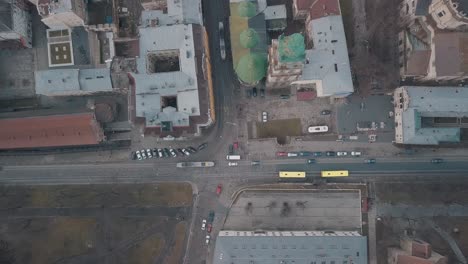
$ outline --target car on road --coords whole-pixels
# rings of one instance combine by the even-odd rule
[[[276,152],[276,156],[279,157],[283,157],[287,156],[287,152]]]
[[[191,146],[190,145],[187,149],[192,153],[196,153],[198,151],[196,149]]]
[[[363,154],[361,152],[357,151],[352,151],[351,154],[351,156],[359,157]]]
[[[317,157],[321,157],[322,156],[322,152],[313,152],[313,156]]]
[[[197,147],[197,148],[199,151],[205,149],[207,147],[208,143],[202,143],[202,144]]]
[[[290,97],[290,95],[280,95],[280,98],[283,99],[289,99]]]
[[[432,159],[431,162],[432,163],[436,164],[443,163],[443,159],[439,158],[434,158],[436,159]]]
[[[224,35],[224,26],[223,22],[219,22],[218,29],[219,27],[219,31],[220,47],[220,54],[222,59],[225,60],[226,56],[226,51]]]
[[[239,148],[239,144],[237,141],[233,143],[233,147],[235,151],[236,150]]]
[[[311,133],[324,133],[329,131],[328,126],[324,126],[326,125],[322,126],[312,126],[308,127],[308,132]]]
[[[205,219],[203,219],[202,222],[201,230],[205,230],[207,222],[207,220]]]
[[[212,229],[212,224],[208,224],[206,230],[208,233],[211,233]]]
[[[143,149],[141,150],[140,151],[140,152],[142,156],[143,159],[147,159],[146,151]]]
[[[233,166],[238,166],[238,163],[236,162],[228,162],[228,166],[232,167]]]
[[[376,159],[365,159],[364,162],[368,164],[372,164],[376,163]]]
[[[325,156],[332,157],[336,156],[336,152],[332,151],[327,151],[325,154],[327,155]]]
[[[146,151],[146,155],[147,153],[148,158],[152,158],[153,156],[152,157],[152,153],[151,149],[147,149]]]
[[[338,151],[337,154],[337,156],[346,156],[349,154],[345,151]]]
[[[210,242],[210,235],[206,235],[205,242],[207,246]]]
[[[262,88],[260,90],[260,97],[264,98],[265,96],[265,90],[266,89]]]
[[[256,166],[260,165],[260,161],[252,161],[251,164],[252,166]]]
[[[138,150],[135,152],[138,160],[142,160],[143,158],[140,151]]]
[[[268,120],[268,116],[267,112],[262,112],[262,122],[267,122]]]
[[[186,156],[190,156],[190,153],[187,149],[183,148],[182,151]]]
[[[209,222],[207,223],[213,223],[215,214],[215,212],[211,210],[209,213],[207,221]]]
[[[331,113],[331,111],[329,110],[323,110],[319,113],[322,115],[330,115]]]
[[[218,184],[218,185],[216,189],[216,194],[219,195],[221,194],[222,190],[222,184]]]
[[[175,150],[171,148],[170,150],[169,148],[170,153],[172,157],[177,157],[177,154]]]
[[[303,157],[310,156],[312,155],[312,152],[306,151],[303,151],[299,152],[299,155]]]
[[[314,159],[308,159],[307,162],[307,164],[312,164],[316,163],[316,160]]]
[[[257,97],[257,88],[255,87],[253,88],[252,89],[252,93],[253,97]]]
[[[287,155],[287,157],[297,157],[300,155],[296,152],[288,152]]]
[[[233,155],[234,153],[234,147],[231,143],[229,146],[228,153],[229,155]]]

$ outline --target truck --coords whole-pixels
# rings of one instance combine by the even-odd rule
[[[226,160],[239,160],[241,159],[240,155],[227,155],[226,158]]]
[[[211,161],[205,161],[203,162],[180,162],[176,164],[176,167],[179,168],[196,167],[214,167],[215,163]]]

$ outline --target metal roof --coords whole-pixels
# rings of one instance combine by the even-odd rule
[[[282,5],[267,6],[267,8],[262,12],[265,14],[265,18],[266,20],[277,19],[285,19],[287,18],[287,14],[286,7],[284,4]]]
[[[76,114],[45,116],[5,119],[0,119],[0,127],[3,127],[0,131],[0,149],[17,149],[30,148],[57,147],[87,145],[95,145],[105,140],[105,136],[101,127],[95,118],[94,113],[82,113]]]
[[[296,264],[325,263],[329,264],[333,263],[338,264],[367,264],[367,239],[356,232],[310,231],[285,231],[277,232],[273,231],[263,232],[231,231],[220,231],[216,241],[215,251],[213,255],[213,264],[269,264],[273,263]]]
[[[321,18],[312,20],[308,26],[311,33],[311,38],[314,44],[313,50],[306,50],[306,60],[300,80],[294,83],[315,83],[317,86],[317,97],[331,96],[342,97],[347,96],[354,91],[346,41],[342,18],[341,16],[327,16]]]

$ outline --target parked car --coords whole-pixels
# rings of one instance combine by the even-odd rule
[[[352,153],[351,151],[351,156],[353,156],[358,157],[362,155],[362,153],[358,151],[353,151]]]
[[[212,224],[208,224],[206,229],[208,233],[211,233],[212,229]]]
[[[306,157],[306,156],[310,156],[313,154],[311,152],[307,151],[301,151],[300,153],[299,151],[299,156]]]
[[[207,147],[208,143],[202,143],[202,144],[197,147],[197,148],[199,151],[202,150]]]
[[[163,152],[165,157],[170,157],[171,155],[171,154],[168,148],[163,148]]]
[[[148,158],[152,158],[152,153],[151,149],[147,149],[146,152],[146,153],[148,157]]]
[[[432,159],[431,162],[432,163],[438,164],[439,163],[443,163],[443,159],[439,158],[434,158],[436,159]]]
[[[368,164],[372,164],[376,163],[376,159],[365,159],[364,162]]]
[[[219,30],[220,48],[220,53],[222,60],[225,60],[226,56],[226,51],[224,35],[224,27],[223,22],[219,22],[219,27],[218,25]]]
[[[265,90],[266,89],[262,88],[260,90],[260,95],[263,99],[265,96]]]
[[[135,152],[138,160],[142,160],[143,158],[140,151],[138,150]]]
[[[336,152],[332,151],[327,151],[326,154],[326,156],[331,157],[336,156]]]
[[[215,212],[211,210],[209,213],[207,221],[209,222],[207,223],[213,223],[215,214]]]
[[[234,154],[234,148],[232,144],[229,145],[228,154],[230,155]]]
[[[142,156],[143,159],[147,159],[146,151],[143,149],[141,150],[140,151],[140,152]]]
[[[183,152],[186,156],[190,156],[190,153],[187,149],[183,148],[182,150]]]
[[[331,111],[329,110],[322,110],[321,113],[321,115],[330,115],[331,113]]]
[[[237,141],[233,143],[233,147],[235,151],[236,150],[239,148],[239,144]]]
[[[177,157],[177,154],[175,150],[171,148],[170,150],[169,148],[170,153],[172,157]]]
[[[132,151],[130,154],[130,159],[132,160],[136,160],[137,157],[135,151]]]
[[[287,156],[287,152],[276,152],[276,156],[278,157],[282,157]]]
[[[152,154],[154,158],[159,158],[159,157],[158,153],[157,148],[153,148],[152,150]]]
[[[231,166],[229,167],[234,166],[238,166],[238,163],[236,162],[228,162],[228,166]]]
[[[280,95],[280,98],[283,99],[289,99],[290,97],[290,95]]]
[[[288,152],[287,155],[287,157],[297,157],[300,155],[296,152]]]
[[[205,230],[207,222],[207,221],[208,220],[204,219],[203,218],[202,223],[201,229],[204,230]]]
[[[177,150],[180,154],[185,155],[185,154],[182,148],[177,148]]]
[[[328,126],[311,126],[309,127],[308,128],[308,132],[311,133],[321,133],[328,132]]]
[[[216,194],[219,195],[221,194],[222,190],[222,184],[218,184],[216,191]]]
[[[322,156],[322,152],[313,152],[313,156],[317,157],[321,157]]]
[[[251,98],[252,97],[252,93],[251,89],[246,89],[246,96],[247,98]]]
[[[339,151],[338,153],[337,151],[337,156],[346,156],[349,154],[345,151]]]
[[[316,163],[316,160],[314,159],[308,159],[307,162],[307,164],[312,164]]]
[[[161,149],[157,149],[159,158],[163,158],[164,157],[163,150]]]
[[[257,97],[257,88],[255,87],[253,88],[252,89],[252,93],[253,97]]]
[[[260,165],[260,161],[252,161],[251,164],[252,166],[256,166]]]
[[[268,116],[267,112],[262,112],[262,122],[267,122],[268,120]]]
[[[206,238],[205,242],[207,246],[210,242],[210,235],[207,235]]]
[[[191,146],[190,145],[187,149],[192,153],[196,153],[198,151],[196,149]]]

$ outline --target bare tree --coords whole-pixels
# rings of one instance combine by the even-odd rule
[[[288,202],[284,202],[283,205],[281,212],[281,216],[283,217],[288,216],[291,210],[290,206],[289,206]]]

